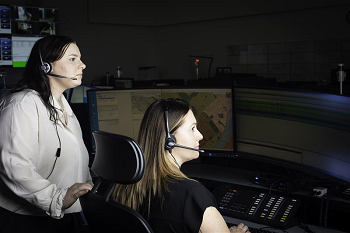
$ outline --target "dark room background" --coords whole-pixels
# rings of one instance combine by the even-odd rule
[[[277,82],[296,81],[313,81],[320,85],[329,85],[331,76],[331,69],[337,69],[338,63],[344,63],[346,69],[350,64],[350,25],[349,21],[350,3],[345,0],[325,1],[279,1],[275,0],[265,1],[254,0],[246,1],[202,1],[196,0],[158,1],[124,0],[112,1],[98,0],[54,1],[28,1],[1,1],[2,4],[43,7],[54,7],[59,9],[59,34],[71,36],[76,39],[82,53],[82,58],[87,66],[82,83],[87,84],[104,76],[108,72],[115,77],[117,66],[121,67],[123,77],[136,80],[151,79],[182,79],[186,80],[197,79],[193,74],[193,63],[189,55],[213,57],[210,73],[200,78],[215,77],[217,67],[231,67],[235,73],[256,73],[263,76],[276,78]],[[15,83],[22,69],[6,68],[6,83],[10,85]],[[139,67],[158,67],[147,75],[140,75]],[[293,57],[290,51],[296,51],[304,46],[308,53]],[[272,62],[269,48],[275,48],[282,53],[287,50],[284,55],[275,55]],[[310,74],[305,77],[305,72]],[[322,50],[316,50],[321,46]]]

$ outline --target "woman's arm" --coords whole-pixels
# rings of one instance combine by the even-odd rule
[[[76,201],[79,197],[85,194],[92,189],[92,186],[90,184],[86,183],[76,183],[73,185],[68,189],[63,201],[62,209],[66,209],[72,206]]]
[[[1,130],[0,137],[0,163],[2,170],[0,176],[8,188],[19,197],[23,198],[47,212],[51,212],[51,209],[55,209],[65,194],[67,190],[58,190],[56,186],[39,174],[37,164],[43,163],[40,153],[39,138],[39,123],[41,122],[39,118],[39,111],[35,97],[30,96],[26,96],[21,99],[14,99],[12,103],[3,110],[0,119],[0,126]],[[46,135],[48,141],[56,142]],[[60,215],[61,213],[56,213]]]
[[[51,122],[46,123],[40,116],[46,116],[47,112],[44,105],[43,107],[40,99],[38,102],[35,97],[27,96],[18,101],[17,99],[5,109],[1,112],[0,121],[0,167],[2,171],[0,177],[9,189],[19,197],[25,199],[32,204],[42,209],[54,218],[63,218],[64,210],[73,204],[77,198],[83,194],[82,190],[87,190],[91,189],[91,185],[78,185],[79,189],[77,191],[77,185],[72,185],[72,188],[58,188],[56,184],[52,182],[48,179],[48,175],[51,170],[54,163],[56,147],[54,143],[57,142],[57,135],[53,128],[52,132],[46,131],[45,135],[41,135],[39,129],[52,124]],[[45,142],[49,142],[52,146],[48,146],[44,153],[43,150]],[[11,211],[21,209],[12,204]],[[40,141],[40,136],[44,141]]]
[[[203,220],[200,229],[200,233],[211,233],[215,232],[230,233],[250,233],[248,227],[241,223],[236,227],[236,226],[230,228],[230,230],[227,226],[225,221],[219,211],[214,207],[208,207],[205,211],[203,215]]]

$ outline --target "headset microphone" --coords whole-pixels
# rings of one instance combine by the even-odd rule
[[[46,75],[60,78],[65,78],[73,80],[77,80],[77,78],[72,77],[70,78],[65,76],[59,75],[52,73],[50,73]]]
[[[199,149],[188,147],[174,143],[175,142],[170,142],[169,141],[168,146],[173,148],[174,147],[178,147],[180,148],[192,150],[204,153],[204,150],[200,149]]]

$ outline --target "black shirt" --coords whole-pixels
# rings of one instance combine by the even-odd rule
[[[212,206],[217,208],[216,200],[215,199],[211,192],[198,182],[188,179],[176,180],[168,184],[169,192],[165,193],[163,204],[161,198],[153,198],[151,202],[150,214],[149,218],[145,206],[141,207],[140,213],[147,219],[153,230],[157,233],[168,233],[172,232],[181,233],[198,233],[202,222],[204,212],[206,208]]]

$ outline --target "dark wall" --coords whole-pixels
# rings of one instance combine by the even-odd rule
[[[101,78],[106,72],[116,76],[116,67],[121,66],[123,72],[122,77],[130,77],[138,80],[138,67],[157,66],[156,78],[163,79],[183,79],[190,80],[194,78],[190,73],[193,64],[189,62],[189,55],[214,56],[210,76],[215,76],[216,67],[224,67],[228,65],[228,45],[253,44],[314,40],[324,40],[350,38],[350,25],[346,18],[347,14],[350,10],[350,4],[345,0],[331,1],[319,1],[311,3],[304,3],[297,1],[285,5],[273,0],[271,4],[263,4],[259,1],[250,1],[244,5],[225,5],[224,1],[212,3],[205,1],[200,4],[190,4],[185,1],[179,0],[177,6],[162,4],[155,0],[148,4],[141,2],[118,1],[118,4],[104,1],[79,0],[75,1],[14,1],[1,1],[5,4],[27,5],[49,7],[57,7],[59,11],[59,34],[67,35],[75,38],[82,53],[82,58],[87,66],[83,82],[89,85],[93,80]],[[7,74],[7,84],[15,83],[21,71],[11,69]],[[100,8],[95,7],[97,1]]]

